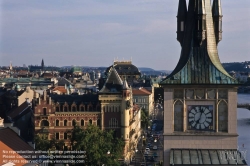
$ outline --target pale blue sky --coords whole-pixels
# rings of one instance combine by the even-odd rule
[[[60,66],[69,65],[96,66],[108,66],[112,64],[114,59],[123,60],[129,60],[132,58],[133,64],[139,67],[150,67],[157,70],[173,70],[179,59],[181,48],[176,38],[176,17],[178,4],[178,0],[71,0],[0,0],[0,66],[9,65],[11,60],[14,66],[31,65],[40,65],[42,58],[46,65]],[[219,54],[221,62],[231,62],[250,61],[250,0],[222,0],[223,24],[223,39],[219,44]]]

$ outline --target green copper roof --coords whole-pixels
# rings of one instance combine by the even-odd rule
[[[212,13],[211,4],[210,0],[204,0],[204,5],[206,16],[205,14],[206,34],[206,39],[202,43],[202,45],[198,46],[195,43],[196,32],[195,29],[196,21],[194,12],[195,10],[195,0],[189,0],[189,7],[185,29],[185,36],[183,42],[183,46],[181,51],[181,55],[178,63],[176,67],[172,73],[165,79],[159,85],[170,84],[238,84],[238,82],[227,73],[223,67],[219,59],[217,47],[215,37],[213,21]]]

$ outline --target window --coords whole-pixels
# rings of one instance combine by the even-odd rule
[[[85,111],[84,106],[81,106],[81,111]]]
[[[76,124],[76,120],[74,120],[76,119],[72,120],[72,126],[75,126]]]
[[[43,108],[43,115],[46,115],[46,108]]]
[[[97,121],[97,126],[101,127],[99,126],[101,126],[101,122],[99,118]]]
[[[73,113],[74,112],[76,112],[76,107],[74,105],[72,108]]]
[[[109,121],[109,127],[116,128],[114,127],[118,127],[118,122],[116,118],[111,118]]]
[[[92,120],[90,118],[89,123],[90,124],[92,124]]]
[[[56,126],[59,126],[59,120],[56,120]]]
[[[67,112],[68,110],[66,105],[64,108],[64,112]]]
[[[59,133],[57,133],[59,132],[55,133],[55,137],[57,138],[54,139],[59,140]]]
[[[174,131],[183,131],[183,103],[181,101],[177,101],[174,106]]]
[[[65,131],[64,136],[65,141],[67,138],[67,133]]]
[[[56,112],[59,112],[59,107],[57,105],[56,110]]]
[[[81,120],[81,126],[84,126],[84,120]]]
[[[67,126],[67,120],[64,120],[64,126]]]

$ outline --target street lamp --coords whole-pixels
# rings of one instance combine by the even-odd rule
[[[138,151],[138,149],[135,149],[135,166],[136,164],[136,155]]]

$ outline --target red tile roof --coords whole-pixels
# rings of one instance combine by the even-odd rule
[[[151,92],[144,88],[140,88],[138,89],[132,89],[133,94],[136,95],[151,95]]]
[[[23,158],[24,155],[27,155],[26,156],[31,154],[31,151],[34,151],[34,149],[20,138],[17,133],[15,133],[12,129],[8,128],[2,128],[4,129],[0,129],[0,165],[4,164],[9,162],[9,160],[14,160],[17,162],[14,162],[15,166],[22,166],[26,164],[22,163],[20,162],[22,161],[27,162],[27,159]],[[17,151],[26,151],[25,153],[21,153],[19,152]],[[3,153],[7,151],[9,152],[7,153]],[[18,152],[18,153],[14,153],[17,152]]]

